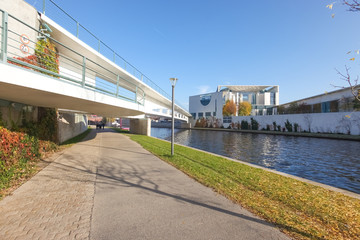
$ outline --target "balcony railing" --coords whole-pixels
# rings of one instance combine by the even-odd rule
[[[73,84],[121,99],[143,105],[145,101],[145,94],[143,90],[133,83],[126,80],[114,72],[109,70],[103,66],[58,41],[43,31],[40,31],[15,17],[0,9],[1,19],[1,37],[0,62],[7,64],[12,64],[41,74],[45,74],[58,80]],[[56,45],[56,47],[67,51],[66,55],[42,44],[48,40]],[[68,56],[71,52],[71,57]]]
[[[98,37],[79,22],[58,5],[52,0],[43,0],[42,3],[39,0],[35,6],[36,8],[45,15],[49,17],[75,36],[84,42],[107,58],[112,61],[139,80],[145,83],[153,89],[171,101],[171,96],[148,77],[134,66],[126,60],[105,43]],[[176,104],[182,108],[185,109],[180,103],[175,100]]]

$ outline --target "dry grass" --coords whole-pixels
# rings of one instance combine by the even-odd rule
[[[136,135],[130,135],[131,139],[139,143],[146,149],[179,169],[196,180],[220,193],[254,213],[279,227],[283,232],[296,239],[360,239],[360,200],[346,196],[342,194],[273,173],[209,154],[181,146],[175,145],[175,156],[170,157],[170,143],[144,136]]]

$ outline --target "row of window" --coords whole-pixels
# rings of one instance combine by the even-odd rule
[[[205,116],[204,117],[204,112],[200,112],[198,113],[191,113],[191,114],[193,118],[193,119],[197,119],[205,117],[208,118],[206,117],[216,116],[216,112],[213,112],[213,116],[211,112],[205,112]]]

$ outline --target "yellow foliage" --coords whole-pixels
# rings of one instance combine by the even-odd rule
[[[243,102],[239,103],[239,108],[238,112],[239,116],[249,116],[251,114],[252,106],[250,103],[245,101],[246,102]]]

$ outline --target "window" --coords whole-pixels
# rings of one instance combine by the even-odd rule
[[[200,97],[200,101],[203,106],[206,106],[210,103],[211,99],[211,95],[201,95]]]
[[[191,114],[194,120],[195,118],[196,120],[196,113],[191,113]]]
[[[242,100],[245,101],[249,101],[249,94],[247,93],[243,93],[242,96]]]
[[[231,116],[229,117],[223,117],[223,123],[231,123],[232,121],[232,117]]]
[[[275,93],[271,92],[270,95],[270,104],[275,105],[276,104]]]
[[[331,101],[330,104],[330,111],[333,112],[339,112],[339,104],[338,100],[334,100],[336,101]]]
[[[216,116],[216,112],[213,112],[213,116],[215,117]]]
[[[211,117],[211,112],[206,112],[205,115],[205,117]]]
[[[202,118],[203,116],[203,112],[199,112],[198,115],[199,118]]]
[[[330,112],[330,102],[325,102],[321,103],[321,112],[323,113]]]

